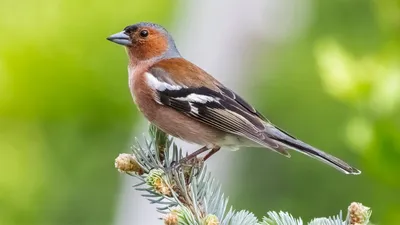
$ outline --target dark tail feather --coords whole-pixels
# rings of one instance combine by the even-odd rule
[[[326,153],[311,146],[299,140],[298,140],[284,132],[278,128],[280,134],[270,138],[288,147],[318,160],[324,163],[333,167],[338,170],[344,172],[342,173],[357,175],[361,173],[361,171],[351,166],[347,163],[338,158]]]

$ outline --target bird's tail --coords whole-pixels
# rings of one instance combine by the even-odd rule
[[[291,149],[295,150],[308,156],[316,159],[344,173],[349,174],[357,175],[361,173],[361,171],[351,166],[347,163],[338,158],[324,152],[295,138],[279,128],[275,127],[269,132],[270,138],[283,145]]]

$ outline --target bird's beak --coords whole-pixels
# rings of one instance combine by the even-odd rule
[[[110,36],[106,39],[113,42],[124,46],[128,46],[131,45],[131,41],[129,36],[123,31],[118,33],[117,33]]]

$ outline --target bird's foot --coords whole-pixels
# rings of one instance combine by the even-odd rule
[[[170,169],[178,172],[180,170],[184,170],[182,171],[186,174],[194,169],[197,169],[201,168],[204,163],[204,158],[197,157],[193,157],[189,159],[187,158],[183,158],[177,162],[172,162],[170,166]]]

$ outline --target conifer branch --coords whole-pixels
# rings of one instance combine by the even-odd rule
[[[183,156],[182,150],[177,147],[173,142],[172,138],[151,124],[149,130],[150,137],[144,137],[144,143],[140,143],[137,139],[135,144],[132,148],[132,154],[120,154],[115,161],[115,167],[121,172],[137,178],[139,182],[134,186],[137,191],[143,192],[142,196],[149,200],[150,204],[157,204],[157,211],[161,213],[165,225],[303,225],[302,218],[295,218],[290,214],[286,212],[268,212],[261,222],[256,218],[254,214],[245,210],[240,211],[236,211],[231,208],[227,209],[228,205],[228,201],[221,189],[218,183],[207,170],[202,160],[195,159],[184,163],[180,163]],[[368,225],[371,214],[370,208],[364,206],[360,203],[353,203],[349,206],[347,217],[343,221],[341,213],[333,217],[323,218],[316,218],[306,224],[310,225]]]

